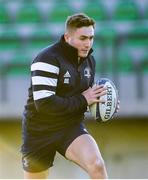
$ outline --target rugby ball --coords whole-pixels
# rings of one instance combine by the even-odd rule
[[[100,79],[96,81],[96,85],[105,85],[103,86],[107,88],[107,94],[104,95],[99,98],[106,101],[103,103],[95,103],[89,106],[90,111],[92,116],[95,120],[100,121],[100,120],[104,122],[105,122],[111,119],[115,113],[116,111],[118,100],[118,93],[116,88],[113,82],[110,80],[106,78],[101,78],[103,79]]]

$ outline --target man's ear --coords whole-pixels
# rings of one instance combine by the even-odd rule
[[[64,38],[67,43],[69,43],[70,39],[69,34],[67,32],[64,34]]]

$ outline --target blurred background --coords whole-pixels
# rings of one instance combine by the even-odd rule
[[[0,0],[0,179],[23,178],[20,149],[21,143],[21,117],[26,100],[30,81],[30,64],[33,59],[40,50],[58,40],[64,31],[64,23],[67,17],[74,13],[83,12],[96,19],[96,35],[93,48],[96,61],[96,78],[105,77],[113,80],[119,91],[120,101],[120,110],[113,120],[105,123],[100,123],[93,121],[87,113],[87,119],[85,122],[88,129],[99,145],[100,149],[105,160],[109,176],[109,178],[130,178],[134,179],[139,178],[148,178],[148,173],[147,169],[148,165],[148,92],[148,13],[148,0],[73,0]],[[57,153],[55,160],[54,166],[50,171],[49,178],[88,178],[88,175],[82,170],[71,162],[67,161]]]

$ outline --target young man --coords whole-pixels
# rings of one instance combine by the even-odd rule
[[[83,123],[84,115],[88,105],[97,102],[101,102],[98,98],[106,93],[106,89],[101,86],[93,86],[95,70],[95,62],[93,56],[91,55],[94,36],[94,28],[95,24],[94,20],[84,14],[75,14],[67,18],[65,32],[58,42],[42,50],[33,61],[31,67],[31,85],[30,85],[28,98],[23,115],[23,141],[22,150],[23,156],[22,160],[24,171],[24,178],[40,179],[48,177],[48,170],[53,164],[54,158],[56,151],[68,159],[76,163],[86,171],[92,179],[107,179],[107,174],[103,159],[96,143],[92,136],[87,131]]]

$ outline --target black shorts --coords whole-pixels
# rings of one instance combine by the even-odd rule
[[[75,139],[79,136],[83,134],[88,134],[88,133],[83,123],[79,123],[71,127],[69,127],[57,132],[53,132],[49,135],[44,135],[46,136],[39,134],[32,135],[34,136],[28,134],[27,137],[23,137],[24,141],[22,147],[22,153],[23,155],[22,160],[23,168],[25,171],[32,172],[38,172],[43,171],[47,169],[52,166],[53,166],[54,156],[55,158],[56,150],[58,152],[65,157],[65,152],[68,147],[72,142]]]

